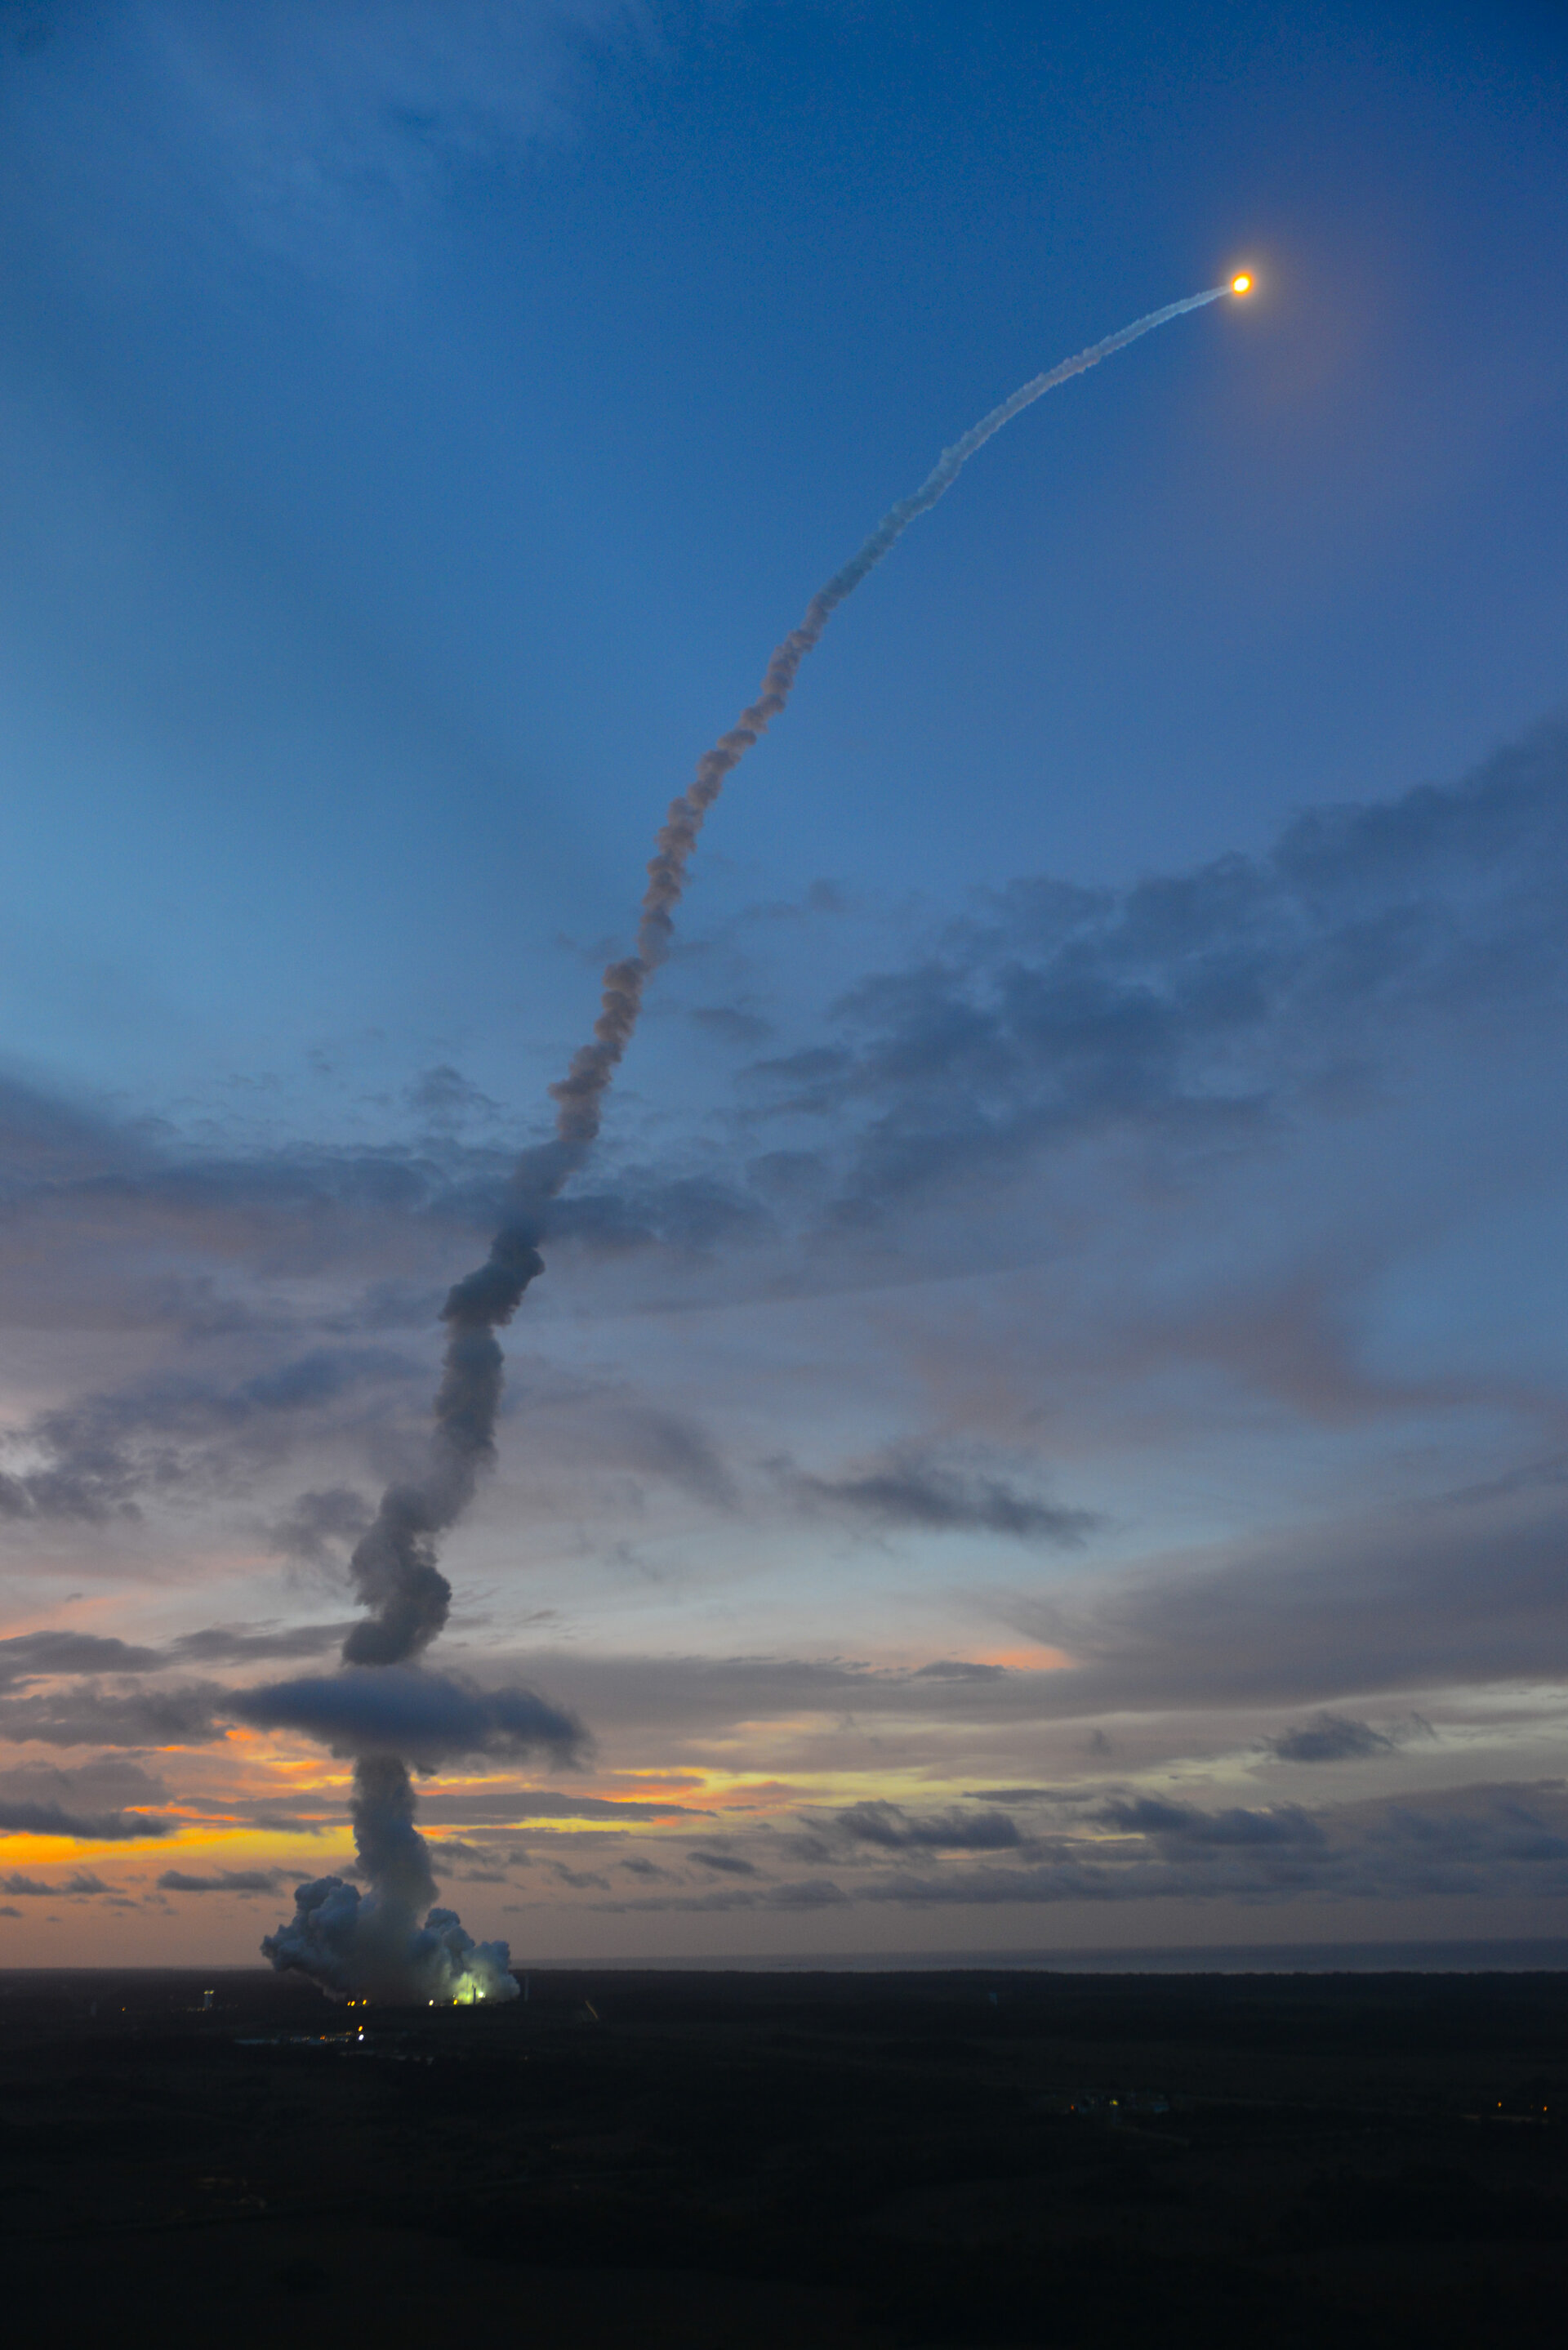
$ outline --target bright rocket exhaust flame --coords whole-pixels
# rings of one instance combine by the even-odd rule
[[[649,864],[634,951],[605,970],[593,1039],[575,1053],[566,1076],[549,1088],[556,1106],[555,1139],[524,1152],[511,1179],[507,1209],[487,1261],[452,1288],[441,1312],[449,1332],[428,1451],[412,1473],[389,1485],[349,1567],[364,1617],[344,1641],[344,1663],[363,1669],[404,1664],[421,1654],[445,1625],[452,1595],[437,1564],[439,1538],[460,1518],[493,1457],[504,1359],[493,1332],[509,1324],[543,1261],[538,1253],[551,1203],[583,1163],[599,1130],[604,1096],[635,1032],[648,979],[667,954],[691,857],[704,821],[731,771],[786,705],[804,657],[816,646],[833,613],[890,551],[911,523],[942,498],[971,455],[1034,400],[1176,317],[1251,286],[1246,273],[1144,316],[1023,384],[944,451],[922,484],[889,509],[857,551],[811,598],[802,621],[773,651],[757,698],[700,760],[691,785],[670,804]],[[361,1753],[356,1764],[352,1814],[366,1896],[334,1877],[298,1888],[296,1917],[262,1945],[275,1967],[302,1970],[335,1996],[370,1991],[377,1998],[463,2003],[518,1996],[504,1944],[474,1945],[452,1913],[431,1906],[435,1889],[428,1846],[413,1825],[414,1795],[406,1767],[393,1753]]]

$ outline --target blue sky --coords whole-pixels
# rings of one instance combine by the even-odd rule
[[[955,435],[1025,377],[1151,307],[1251,265],[1258,294],[1179,320],[1015,421],[844,609],[709,824],[671,959],[516,1327],[499,1469],[447,1551],[459,1608],[441,1658],[486,1690],[520,1678],[581,1714],[596,1742],[587,1777],[462,1756],[425,1793],[464,1913],[543,1953],[897,1949],[1554,1932],[1568,1883],[1559,1607],[1563,1410],[1561,1055],[1568,253],[1563,20],[1548,7],[457,5],[16,5],[0,9],[0,851],[5,1289],[0,1405],[16,1640],[66,1631],[121,1648],[0,1648],[0,1819],[78,1823],[13,1831],[5,1866],[53,1894],[84,1868],[107,1892],[12,1900],[16,1958],[247,1956],[272,1911],[223,1870],[284,1884],[347,1853],[340,1762],[234,1726],[223,1691],[340,1637],[356,1516],[424,1424],[443,1286],[483,1252],[508,1164],[593,1015],[599,963],[628,941],[653,828],[811,593]],[[159,1890],[201,1848],[213,1894]]]

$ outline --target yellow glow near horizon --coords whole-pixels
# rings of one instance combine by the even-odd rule
[[[1253,281],[1251,275],[1243,272],[1237,275],[1231,281],[1231,289],[1233,295],[1241,296],[1251,292]]]

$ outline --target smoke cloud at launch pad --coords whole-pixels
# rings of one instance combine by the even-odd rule
[[[406,1765],[383,1753],[357,1762],[351,1811],[359,1865],[372,1889],[366,1895],[334,1875],[298,1887],[295,1918],[262,1942],[263,1952],[279,1970],[299,1970],[339,1998],[356,1992],[397,2003],[512,1999],[519,1994],[505,1941],[476,1943],[453,1912],[435,1906],[436,1887],[428,1845],[414,1825],[415,1795]]]

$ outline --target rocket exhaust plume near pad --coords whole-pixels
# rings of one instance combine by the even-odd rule
[[[972,454],[1037,399],[1174,318],[1252,287],[1246,273],[1150,313],[1026,382],[947,449],[919,488],[890,508],[855,555],[810,600],[802,621],[772,653],[756,699],[699,761],[692,783],[670,805],[650,860],[634,952],[607,966],[592,1041],[576,1050],[566,1076],[549,1088],[556,1106],[555,1139],[524,1152],[509,1183],[507,1208],[486,1262],[452,1287],[441,1310],[449,1333],[424,1474],[389,1487],[349,1564],[357,1599],[369,1612],[346,1638],[341,1657],[349,1667],[392,1666],[420,1656],[443,1627],[452,1588],[437,1565],[437,1543],[472,1500],[480,1471],[493,1462],[504,1359],[493,1332],[508,1325],[543,1263],[538,1251],[550,1203],[583,1162],[599,1130],[604,1095],[635,1031],[648,978],[667,955],[690,860],[702,826],[729,774],[786,704],[804,657],[816,646],[832,614],[893,547],[909,525],[943,497]],[[300,1888],[296,1920],[263,1945],[276,1966],[303,1968],[329,1990],[343,1991],[372,1960],[379,1981],[399,1977],[388,1956],[396,1933],[410,1935],[406,1995],[419,1995],[430,1960],[412,1946],[451,1929],[472,1950],[452,1913],[432,1910],[424,1929],[417,1929],[409,1850],[397,1831],[419,1848],[421,1899],[430,1882],[428,1853],[413,1825],[413,1792],[401,1762],[371,1754],[356,1762],[353,1817],[361,1867],[373,1890],[363,1901],[337,1878]],[[504,1972],[506,1949],[499,1944],[478,1949]]]
[[[408,1771],[395,1756],[363,1757],[356,1768],[351,1810],[360,1866],[372,1889],[365,1896],[333,1875],[297,1888],[295,1919],[262,1942],[262,1950],[280,1971],[298,1970],[339,1998],[353,1992],[402,2003],[414,2000],[464,2004],[518,1996],[505,1943],[474,1943],[453,1912],[432,1907],[436,1889],[428,1846],[413,1825],[415,1799]]]

